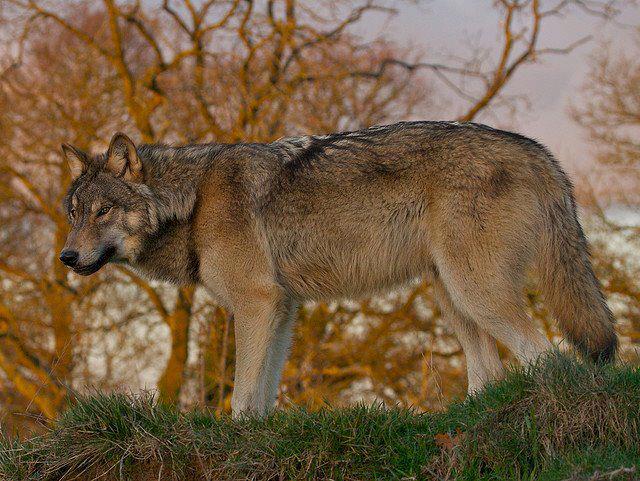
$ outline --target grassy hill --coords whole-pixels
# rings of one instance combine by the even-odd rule
[[[4,442],[0,447],[0,479],[7,480],[113,479],[150,480],[313,479],[354,480],[428,479],[447,480],[617,480],[640,479],[640,369],[626,366],[599,368],[557,354],[530,369],[512,371],[506,379],[467,401],[451,405],[445,413],[420,414],[407,410],[364,406],[311,413],[301,409],[278,412],[266,419],[233,421],[227,417],[218,418],[206,412],[178,413],[174,408],[155,404],[149,396],[107,395],[77,399],[46,435],[22,442]]]

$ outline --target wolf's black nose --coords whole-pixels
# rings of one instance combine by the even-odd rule
[[[71,267],[75,266],[78,260],[79,255],[77,251],[69,250],[63,250],[60,256],[60,260],[66,265],[70,267]]]

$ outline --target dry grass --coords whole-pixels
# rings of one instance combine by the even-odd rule
[[[169,407],[157,404],[150,396],[103,395],[78,399],[46,435],[21,442],[5,442],[0,453],[0,474],[5,480],[116,479],[138,480],[323,479],[360,480],[389,479],[438,479],[443,480],[514,479],[620,480],[637,479],[640,466],[640,370],[630,367],[599,368],[557,355],[526,371],[512,371],[507,378],[472,399],[451,405],[445,413],[421,415],[408,410],[364,406],[311,413],[299,409],[276,413],[267,419],[234,421],[205,412],[179,413]]]

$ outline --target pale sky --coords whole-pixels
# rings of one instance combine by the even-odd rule
[[[515,119],[494,119],[485,116],[481,121],[500,127],[507,127],[537,139],[549,147],[565,166],[572,170],[588,167],[591,149],[585,143],[584,133],[567,114],[569,105],[580,100],[579,91],[589,67],[589,56],[598,45],[605,41],[610,41],[618,48],[632,48],[633,29],[625,28],[579,12],[574,13],[560,20],[552,19],[542,27],[540,36],[542,47],[564,47],[587,35],[592,35],[594,39],[567,55],[547,57],[542,64],[524,65],[511,81],[506,91],[513,94],[526,93],[530,102],[530,110],[519,113]],[[367,28],[374,32],[382,32],[402,45],[409,44],[424,52],[424,60],[440,60],[450,54],[469,52],[468,46],[470,39],[480,45],[497,45],[498,32],[496,11],[490,8],[491,2],[487,0],[431,0],[417,3],[398,1],[396,7],[400,13],[387,24],[371,21]],[[640,25],[640,7],[628,6],[617,19],[620,24]],[[455,116],[455,111],[443,112],[442,117]]]

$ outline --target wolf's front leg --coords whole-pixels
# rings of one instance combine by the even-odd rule
[[[236,350],[236,359],[234,389],[232,397],[232,416],[237,417],[244,414],[261,416],[267,412],[274,406],[284,358],[288,349],[290,337],[291,304],[278,289],[267,289],[252,293],[250,297],[243,300],[234,307]]]

